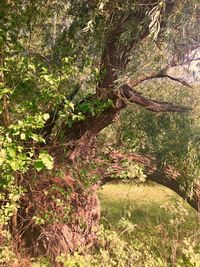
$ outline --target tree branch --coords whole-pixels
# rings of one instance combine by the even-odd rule
[[[180,185],[178,181],[177,180],[170,177],[167,174],[156,171],[153,172],[148,174],[147,175],[147,180],[149,180],[155,182],[172,190],[175,192],[183,199],[192,207],[199,212],[200,212],[200,186],[197,184],[196,183],[193,187],[193,193],[192,197],[189,196],[187,192],[180,189]]]
[[[192,88],[192,86],[184,80],[179,78],[174,77],[170,75],[167,73],[170,68],[169,66],[166,67],[157,72],[154,72],[147,75],[144,75],[135,80],[128,82],[128,84],[130,87],[134,87],[137,86],[143,82],[149,80],[157,78],[167,78],[179,83],[180,83],[185,86]]]
[[[170,75],[166,74],[166,76],[165,77],[170,79],[176,82],[180,83],[184,86],[186,86],[192,88],[192,86],[184,80],[179,78],[174,77]]]
[[[171,103],[165,102],[161,102],[145,98],[140,92],[138,92],[130,87],[128,84],[126,84],[121,88],[120,93],[120,94],[123,98],[124,99],[142,106],[148,110],[155,112],[185,112],[191,110],[191,108],[177,105],[175,105]]]
[[[120,152],[116,151],[113,152],[108,155],[113,159],[113,161],[116,167],[117,165],[119,171],[123,169],[124,168],[120,167],[121,161],[126,160],[137,162],[143,164],[146,168],[146,178],[147,180],[155,182],[172,190],[175,192],[183,199],[192,207],[199,212],[200,212],[200,185],[198,184],[194,184],[193,189],[193,194],[190,198],[187,191],[182,189],[181,189],[179,180],[182,176],[181,174],[172,167],[170,166],[164,167],[166,168],[162,171],[158,170],[157,166],[156,165],[156,160],[153,156],[136,154],[124,154]],[[106,173],[106,174],[101,181],[101,185],[103,185],[107,183],[112,181],[116,181],[116,178],[112,178],[109,174],[110,173]]]

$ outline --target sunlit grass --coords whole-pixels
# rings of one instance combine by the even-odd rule
[[[176,261],[180,254],[184,246],[184,242],[189,239],[194,240],[198,243],[200,240],[200,219],[198,213],[174,193],[166,188],[154,184],[135,186],[137,185],[119,184],[108,184],[101,189],[99,193],[101,204],[102,222],[106,229],[116,230],[120,236],[120,237],[131,243],[142,245],[151,249],[158,257],[167,262],[168,266],[175,266]]]

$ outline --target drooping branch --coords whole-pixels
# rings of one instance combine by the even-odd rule
[[[156,159],[153,157],[148,155],[132,154],[125,154],[115,151],[109,154],[110,158],[113,159],[113,163],[115,167],[117,166],[119,172],[123,167],[119,166],[123,160],[127,160],[136,162],[140,163],[145,166],[146,170],[146,179],[157,183],[170,189],[175,192],[183,199],[192,207],[200,213],[200,184],[193,184],[193,195],[189,196],[188,192],[182,189],[179,182],[182,175],[176,170],[170,166],[165,167],[164,170],[160,170],[157,168]],[[106,174],[101,181],[101,185],[107,184],[105,183],[109,182],[117,180],[107,173]]]
[[[128,84],[126,84],[121,88],[120,93],[123,98],[124,99],[142,106],[148,110],[155,112],[185,112],[191,110],[191,108],[177,105],[167,102],[161,102],[149,99],[143,96],[142,95],[140,92],[138,92],[130,87]]]
[[[147,180],[149,180],[155,182],[172,190],[175,192],[183,199],[192,207],[199,212],[200,212],[200,185],[198,184],[194,184],[193,189],[193,194],[191,198],[187,192],[180,189],[180,184],[177,180],[170,177],[166,174],[161,172],[155,171],[154,172],[147,174]]]

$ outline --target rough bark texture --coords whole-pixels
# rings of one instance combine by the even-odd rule
[[[69,176],[65,176],[64,178],[59,178],[41,179],[34,184],[30,185],[28,191],[21,200],[21,208],[18,216],[20,232],[26,248],[31,256],[48,255],[54,261],[56,256],[62,253],[71,253],[78,249],[86,249],[95,243],[95,232],[99,223],[100,215],[100,207],[98,198],[96,194],[96,187],[94,186],[88,190],[81,189],[77,182]]]

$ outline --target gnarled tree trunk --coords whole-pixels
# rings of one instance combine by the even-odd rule
[[[71,253],[77,250],[86,250],[96,242],[95,232],[96,232],[100,217],[100,206],[96,191],[97,187],[93,186],[86,190],[82,189],[74,179],[66,175],[65,177],[59,178],[42,178],[32,184],[27,184],[27,191],[21,200],[21,207],[18,214],[18,226],[20,230],[20,234],[29,255],[35,256],[44,255],[48,255],[54,262],[56,257],[62,253]]]

